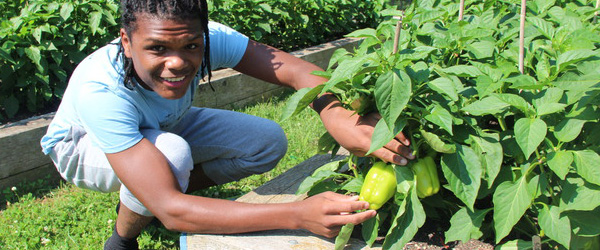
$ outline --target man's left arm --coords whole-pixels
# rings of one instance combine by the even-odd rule
[[[315,87],[327,81],[328,79],[311,74],[315,71],[324,71],[320,67],[296,57],[288,53],[264,44],[249,39],[246,51],[238,65],[233,68],[242,73],[272,83],[292,88],[296,90],[308,87]],[[333,94],[324,94],[315,100],[311,105],[319,114],[324,126],[336,141],[343,147],[358,156],[364,156],[369,149],[375,125],[380,118],[380,114],[374,113],[364,116],[359,116],[352,111],[345,109]],[[405,165],[408,159],[413,159],[409,146],[410,141],[400,132],[396,137],[382,148],[370,154],[387,162],[393,162],[400,165]]]

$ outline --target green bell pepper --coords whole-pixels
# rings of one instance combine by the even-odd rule
[[[396,178],[393,166],[380,161],[375,163],[367,173],[359,196],[359,200],[365,201],[369,202],[370,206],[369,209],[376,210],[380,208],[392,197],[393,197],[396,191]]]
[[[439,191],[440,187],[440,182],[438,176],[436,164],[431,156],[426,156],[413,164],[412,169],[415,175],[417,191],[418,198],[424,198],[435,194]]]

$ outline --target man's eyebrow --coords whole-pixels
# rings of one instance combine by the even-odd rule
[[[162,40],[159,38],[146,38],[145,41],[146,42],[162,44],[170,42],[167,40]],[[191,41],[203,38],[203,34],[199,34],[187,39],[187,41]]]

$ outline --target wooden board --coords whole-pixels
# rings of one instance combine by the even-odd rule
[[[198,250],[203,249],[226,250],[264,249],[267,250],[304,249],[308,250],[319,249],[334,249],[334,239],[330,239],[317,235],[305,230],[272,230],[250,233],[227,235],[193,234],[183,234],[180,239],[181,246],[181,250]],[[314,170],[321,166],[330,162],[343,159],[346,155],[348,151],[344,151],[332,158],[331,155],[316,155],[312,157],[261,186],[245,195],[237,199],[237,201],[252,203],[281,203],[297,201],[306,198],[306,194],[300,195],[295,194],[302,180],[311,175]],[[381,249],[379,248],[370,248],[362,241],[352,238],[349,242],[345,249],[347,250],[360,249]]]

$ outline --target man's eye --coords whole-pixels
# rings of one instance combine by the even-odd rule
[[[153,46],[149,48],[151,49],[149,50],[160,52],[165,50],[165,47],[163,46]]]
[[[190,44],[186,47],[188,47],[188,49],[195,49],[199,48],[199,45],[197,44]]]

